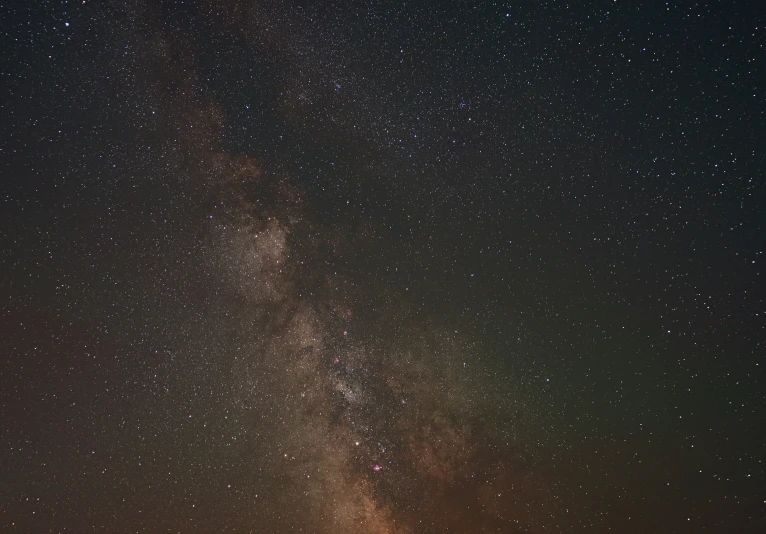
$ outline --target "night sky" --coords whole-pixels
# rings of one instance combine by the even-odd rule
[[[766,66],[766,9],[757,2],[428,2],[269,0],[4,2],[0,18],[0,532],[217,533],[221,532],[350,534],[766,532]]]

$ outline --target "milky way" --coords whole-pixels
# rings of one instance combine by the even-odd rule
[[[482,416],[497,410],[498,399],[486,390],[491,384],[471,384],[465,373],[467,358],[474,366],[469,347],[461,347],[459,339],[420,320],[399,325],[397,303],[383,303],[384,313],[394,316],[390,324],[377,329],[356,318],[355,302],[365,293],[331,268],[316,269],[317,263],[336,264],[343,256],[334,252],[347,230],[320,226],[304,208],[301,195],[286,175],[268,176],[253,159],[223,151],[207,133],[226,127],[211,101],[190,114],[210,120],[193,126],[204,134],[190,133],[185,150],[196,155],[213,209],[204,260],[206,272],[223,281],[220,298],[235,301],[236,337],[247,341],[236,351],[234,404],[259,413],[269,428],[266,458],[251,458],[256,465],[260,460],[279,472],[285,483],[269,505],[275,525],[308,524],[322,532],[417,532],[423,513],[432,518],[429,529],[471,529],[529,520],[527,511],[512,513],[500,503],[504,490],[512,494],[508,470],[525,469],[524,460],[508,461],[509,438],[481,424]],[[460,499],[469,504],[450,509]],[[529,485],[517,478],[517,488]]]
[[[11,532],[505,533],[522,532],[761,532],[764,525],[763,401],[762,180],[762,25],[743,7],[661,5],[651,11],[607,1],[595,6],[507,5],[280,2],[189,2],[64,3],[3,10],[2,156],[0,438],[0,530]]]

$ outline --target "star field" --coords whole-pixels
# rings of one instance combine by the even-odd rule
[[[57,1],[3,6],[0,63],[0,251],[0,530],[10,532],[239,532],[270,533],[762,532],[766,528],[764,262],[764,12],[752,3],[482,2],[144,1],[114,3]]]

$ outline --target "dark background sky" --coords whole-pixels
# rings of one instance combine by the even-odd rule
[[[224,2],[15,2],[0,7],[0,444],[0,530],[11,532],[256,532],[379,533],[462,532],[764,532],[766,521],[764,216],[764,9],[755,2],[521,2]]]

